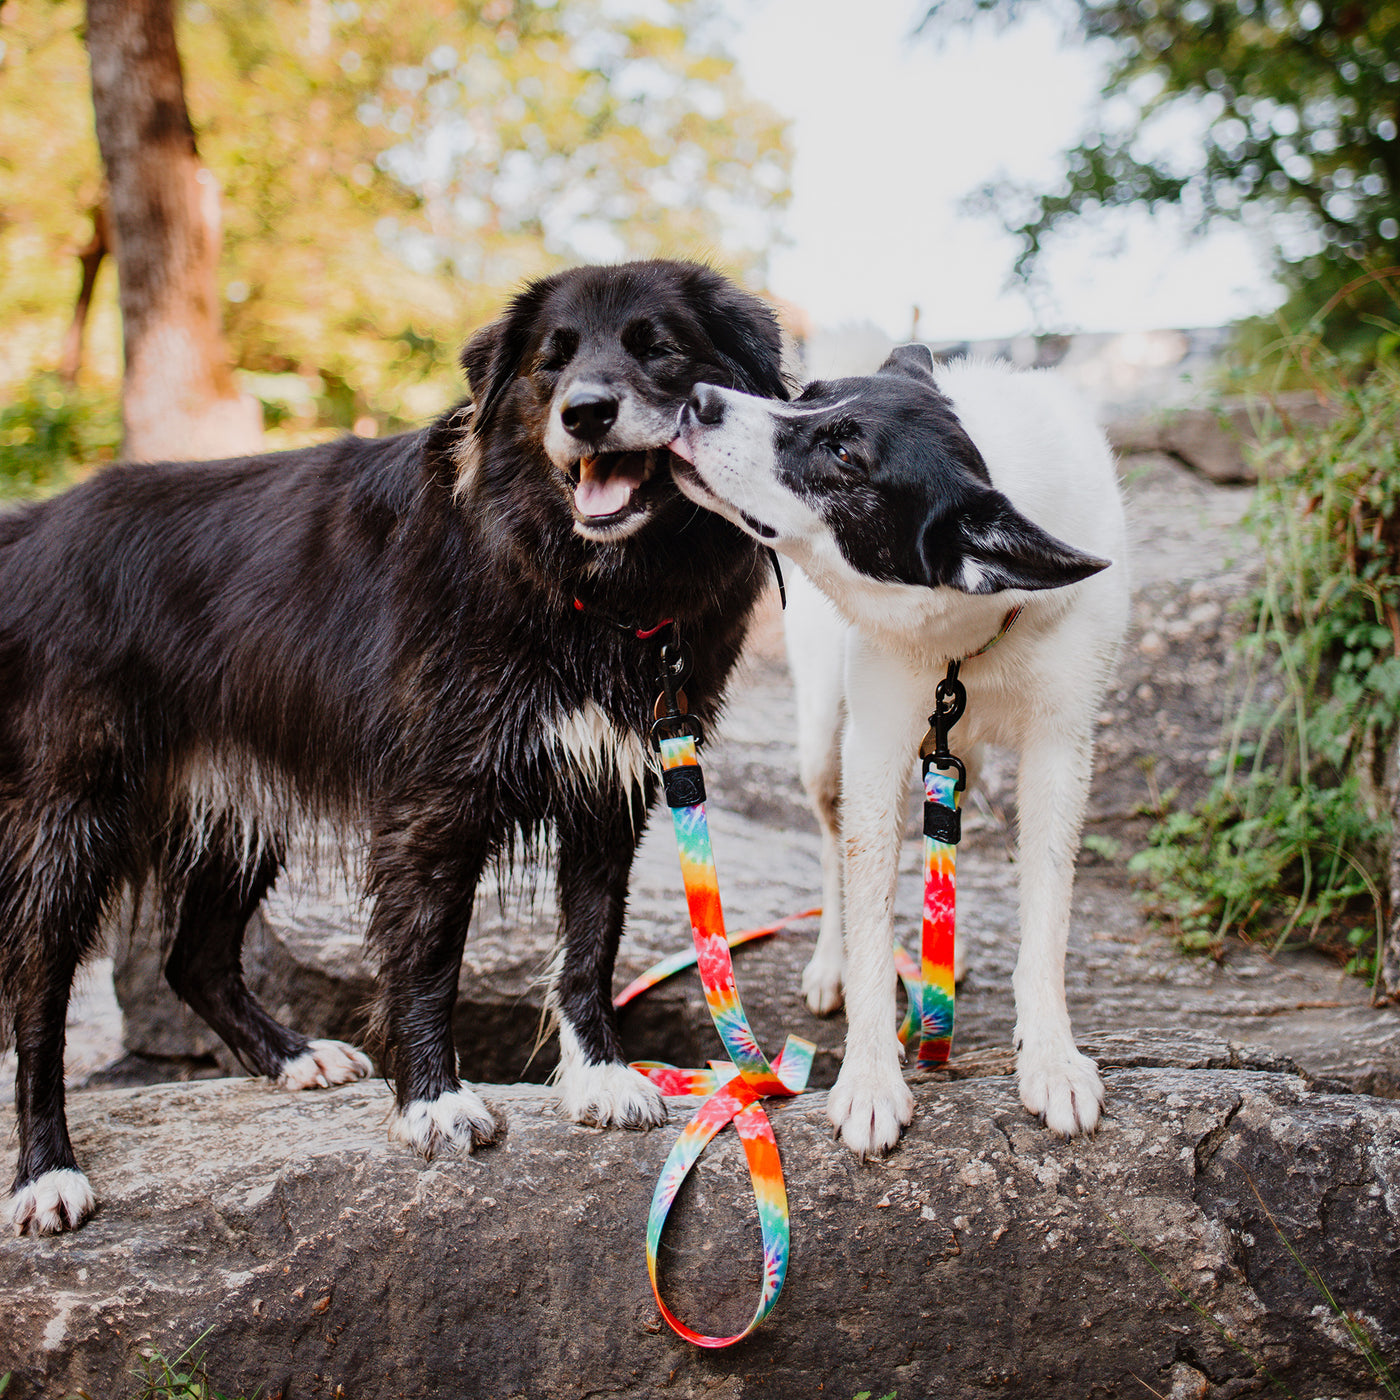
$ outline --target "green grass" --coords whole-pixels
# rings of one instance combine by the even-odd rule
[[[1129,863],[1151,886],[1156,907],[1170,920],[1185,948],[1217,953],[1232,934],[1276,949],[1303,943],[1319,947],[1374,984],[1379,975],[1385,936],[1390,819],[1384,769],[1400,717],[1400,359],[1376,366],[1362,382],[1350,384],[1312,363],[1316,386],[1336,411],[1328,426],[1298,433],[1263,403],[1257,460],[1262,479],[1247,521],[1264,548],[1263,580],[1248,604],[1251,627],[1241,646],[1244,682],[1208,795],[1192,810],[1161,801],[1149,846]]]
[[[37,374],[0,397],[0,498],[23,499],[50,494],[71,484],[96,466],[115,457],[121,441],[120,409],[116,397],[74,388],[53,374]]]
[[[142,1384],[133,1394],[129,1400],[235,1400],[215,1389],[205,1368],[206,1353],[202,1351],[196,1356],[192,1354],[210,1333],[212,1326],[198,1337],[171,1361],[158,1351],[144,1359],[141,1369],[135,1373]],[[257,1400],[257,1392],[245,1400]]]

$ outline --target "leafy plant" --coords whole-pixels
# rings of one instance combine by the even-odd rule
[[[1035,187],[994,180],[972,200],[973,207],[995,213],[1022,244],[1015,272],[1028,276],[1056,230],[1114,208],[1175,209],[1198,228],[1219,220],[1236,220],[1273,238],[1277,271],[1290,297],[1285,313],[1294,324],[1312,314],[1344,284],[1353,285],[1324,330],[1330,346],[1364,360],[1376,352],[1375,314],[1385,314],[1385,293],[1359,273],[1400,263],[1396,85],[1400,80],[1400,0],[1332,4],[1315,0],[929,0],[920,31],[938,39],[982,18],[1005,25],[1039,12],[1063,24],[1068,37],[1090,44],[1108,61],[1101,91],[1079,143],[1062,153],[1061,178]]]
[[[1400,365],[1384,361],[1363,383],[1353,386],[1314,366],[1314,381],[1336,412],[1326,427],[1294,432],[1286,419],[1265,406],[1257,462],[1262,480],[1248,520],[1264,545],[1265,573],[1251,604],[1255,626],[1244,642],[1246,683],[1217,775],[1205,800],[1195,811],[1163,810],[1147,850],[1134,857],[1130,867],[1147,876],[1188,948],[1216,951],[1228,933],[1283,946],[1291,940],[1311,942],[1337,953],[1354,973],[1378,977],[1384,936],[1386,875],[1391,829],[1384,770],[1400,717]]]
[[[210,1327],[171,1361],[159,1352],[155,1352],[144,1359],[141,1370],[135,1373],[142,1382],[141,1388],[133,1395],[132,1400],[231,1400],[215,1390],[205,1368],[205,1351],[193,1358],[194,1349],[210,1334]],[[256,1400],[257,1392],[248,1399]]]
[[[19,386],[8,402],[0,402],[0,495],[18,497],[43,494],[69,484],[77,474],[113,457],[121,441],[120,416],[115,399],[68,387],[56,375],[38,374]]]

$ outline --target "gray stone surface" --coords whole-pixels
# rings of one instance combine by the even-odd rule
[[[1096,1137],[1064,1144],[1027,1118],[1006,1079],[917,1082],[918,1118],[889,1159],[863,1164],[831,1141],[820,1093],[772,1109],[793,1209],[793,1261],[778,1309],[751,1339],[724,1353],[701,1352],[675,1337],[656,1313],[641,1249],[647,1202],[685,1106],[673,1100],[673,1124],[644,1136],[562,1124],[545,1089],[492,1089],[511,1122],[505,1143],[469,1158],[423,1162],[385,1140],[388,1090],[378,1082],[292,1097],[246,1080],[75,1095],[72,1128],[100,1199],[96,1218],[70,1237],[0,1242],[0,1372],[15,1372],[8,1397],[129,1394],[144,1351],[174,1355],[197,1337],[220,1394],[291,1397],[833,1396],[970,1397],[1002,1392],[1048,1399],[1183,1392],[1215,1400],[1263,1389],[1262,1367],[1294,1396],[1357,1400],[1377,1394],[1376,1379],[1288,1248],[1314,1270],[1386,1357],[1400,1356],[1400,1114],[1384,1100],[1311,1092],[1297,1076],[1247,1066],[1228,1042],[1179,1036],[1128,1046],[1127,1067],[1107,1071],[1108,1113]],[[758,1243],[740,1147],[726,1131],[683,1193],[662,1246],[663,1288],[682,1319],[719,1334],[740,1330],[757,1300]]]
[[[1217,484],[1236,485],[1257,480],[1257,469],[1249,450],[1260,438],[1261,432],[1306,430],[1326,424],[1334,417],[1334,409],[1310,390],[1278,394],[1267,411],[1252,401],[1234,400],[1220,407],[1175,409],[1113,420],[1106,427],[1115,449],[1126,456],[1155,452],[1168,453],[1195,472]]]

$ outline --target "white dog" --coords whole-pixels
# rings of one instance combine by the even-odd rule
[[[824,912],[817,948],[802,981],[810,1007],[824,1014],[847,1002],[846,1058],[829,1097],[829,1115],[846,1144],[863,1155],[890,1149],[912,1117],[913,1098],[902,1077],[892,947],[893,900],[911,769],[949,661],[961,660],[968,705],[949,746],[974,771],[984,741],[1017,749],[1021,946],[1015,973],[1017,1071],[1022,1104],[1063,1136],[1095,1129],[1104,1097],[1096,1064],[1076,1049],[1064,994],[1064,964],[1075,861],[1090,777],[1095,724],[1129,610],[1124,517],[1113,459],[1103,436],[1072,392],[1052,375],[969,361],[935,368],[925,347],[898,348],[875,376],[814,383],[792,404],[769,402],[711,386],[699,386],[682,412],[672,452],[692,464],[675,472],[683,491],[793,559],[811,582],[793,580],[788,645],[798,686],[802,775],[823,830]],[[1023,609],[1005,636],[979,656],[1017,604]]]

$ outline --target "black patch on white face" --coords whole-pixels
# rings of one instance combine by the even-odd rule
[[[1018,512],[993,485],[983,457],[932,377],[932,358],[922,345],[897,348],[875,376],[810,383],[793,405],[804,412],[776,416],[774,437],[775,469],[781,483],[822,515],[847,561],[862,574],[884,581],[950,587],[974,593],[1059,587],[1097,573],[1107,564],[1060,542]]]

